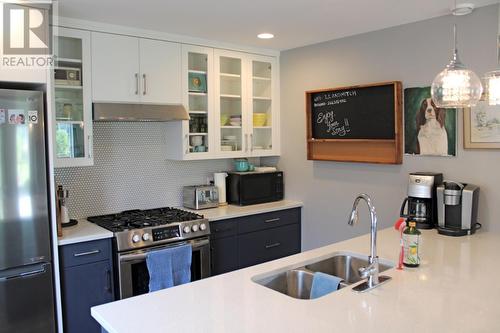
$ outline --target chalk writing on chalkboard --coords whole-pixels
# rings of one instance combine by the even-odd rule
[[[319,124],[325,123],[326,127],[326,132],[331,134],[333,136],[338,136],[342,137],[347,135],[351,131],[348,118],[344,118],[343,120],[338,120],[336,119],[334,111],[330,111],[323,113],[319,113],[316,122]]]

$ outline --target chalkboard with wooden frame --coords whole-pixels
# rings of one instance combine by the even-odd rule
[[[370,84],[309,91],[305,92],[306,104],[307,138],[307,154],[308,160],[315,160],[388,164],[402,164],[402,85],[400,81],[393,81]]]

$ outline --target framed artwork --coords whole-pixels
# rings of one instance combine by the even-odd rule
[[[481,101],[474,107],[464,109],[464,148],[469,149],[500,149],[500,106],[491,106],[485,101]]]
[[[190,72],[189,75],[189,91],[191,92],[195,92],[206,93],[207,91],[206,73],[196,73]]]
[[[456,156],[457,146],[457,128],[456,109],[451,109],[437,108],[431,98],[430,87],[419,87],[417,88],[408,88],[404,90],[405,142],[405,154],[417,155],[440,156]]]

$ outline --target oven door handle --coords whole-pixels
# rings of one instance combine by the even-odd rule
[[[190,244],[194,250],[204,246],[209,246],[209,239],[202,239],[200,240],[196,240],[177,243],[154,248],[147,250],[141,250],[141,252],[121,255],[119,256],[120,262],[129,261],[139,260],[143,260],[147,257],[148,253],[161,249],[177,247],[183,245]]]

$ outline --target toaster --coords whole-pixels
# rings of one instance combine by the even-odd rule
[[[185,186],[183,189],[183,203],[184,207],[192,209],[204,209],[218,207],[219,201],[218,188],[214,185],[195,185],[193,186]]]

